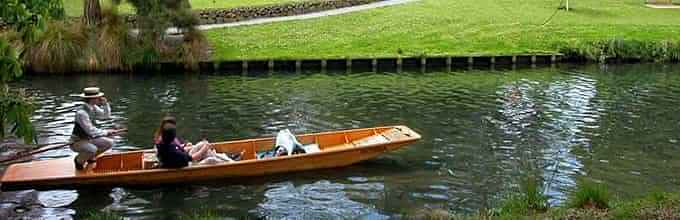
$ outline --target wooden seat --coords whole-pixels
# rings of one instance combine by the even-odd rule
[[[139,170],[143,169],[143,152],[138,152],[136,153],[123,154],[121,158],[122,161],[121,166],[121,171]]]
[[[110,155],[106,155],[99,158],[97,160],[95,168],[92,170],[95,172],[115,172],[122,171],[139,170],[143,169],[143,152],[136,152],[132,153],[118,154]]]

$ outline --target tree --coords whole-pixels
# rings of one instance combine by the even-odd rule
[[[4,39],[0,39],[0,138],[4,138],[8,129],[18,137],[23,139],[25,143],[30,143],[34,141],[35,131],[30,120],[30,117],[34,109],[32,104],[25,94],[23,90],[14,90],[9,87],[7,83],[22,76],[22,67],[15,50]]]
[[[83,20],[85,24],[91,27],[94,26],[98,25],[101,21],[102,17],[102,13],[101,6],[99,0],[83,0],[84,2],[84,13]]]
[[[191,6],[188,0],[126,0],[137,10],[137,28],[140,30],[137,39],[140,44],[140,49],[137,53],[140,61],[136,63],[152,63],[157,62],[162,58],[168,58],[171,60],[182,60],[189,63],[188,67],[195,67],[199,59],[205,56],[205,52],[207,47],[207,43],[202,33],[194,27],[198,24],[198,20],[191,11]],[[178,49],[174,49],[168,40],[166,31],[170,28],[175,28],[183,34],[183,41]]]
[[[14,48],[4,39],[0,39],[0,138],[5,138],[8,131],[23,139],[25,143],[30,143],[34,141],[35,131],[30,119],[34,109],[33,105],[23,90],[11,89],[7,83],[22,76],[23,72],[23,66],[19,58],[20,53]],[[7,0],[0,5],[0,17],[18,31],[21,37],[21,41],[25,45],[35,42],[45,29],[47,20],[64,18],[65,14],[61,0]]]
[[[62,2],[61,0],[6,0],[6,3],[0,4],[0,17],[2,17],[4,21],[11,25],[21,34],[21,38],[24,43],[30,43],[35,41],[40,33],[45,30],[47,20],[52,19],[61,19],[65,17],[65,13]]]

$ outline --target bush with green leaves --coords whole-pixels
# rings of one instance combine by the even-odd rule
[[[206,55],[207,47],[207,41],[201,32],[193,27],[198,24],[198,20],[191,11],[191,6],[188,0],[127,0],[137,10],[137,28],[139,28],[139,36],[137,36],[137,41],[141,46],[135,51],[131,53],[132,57],[128,58],[137,61],[134,63],[155,63],[161,61],[183,61],[188,67],[193,67]],[[182,42],[177,45],[172,45],[167,34],[168,28],[174,28],[184,35]]]
[[[14,90],[9,87],[7,83],[22,76],[22,66],[17,54],[13,47],[3,39],[0,39],[0,138],[5,138],[7,130],[13,133],[18,137],[23,139],[25,143],[30,143],[34,141],[35,132],[31,122],[30,117],[34,110],[34,108],[32,104],[25,94],[23,90]]]
[[[45,28],[48,20],[55,19],[63,19],[65,16],[65,12],[63,6],[63,2],[60,0],[5,0],[0,6],[0,17],[2,17],[3,21],[14,26],[19,33],[21,33],[23,42],[34,42]]]
[[[183,62],[188,69],[197,68],[198,62],[206,58],[208,49],[206,37],[193,26],[197,24],[197,19],[191,11],[191,6],[187,0],[143,0],[145,1],[129,0],[138,13],[136,30],[133,31],[118,13],[117,8],[121,1],[113,0],[111,7],[101,11],[101,21],[95,26],[83,25],[82,21],[66,21],[57,19],[64,17],[61,0],[8,0],[7,4],[0,5],[0,13],[5,21],[12,23],[19,36],[12,42],[18,50],[21,58],[29,69],[36,72],[60,73],[78,71],[103,72],[131,70],[135,64],[152,64],[162,62]],[[166,32],[170,28],[176,28],[184,37],[170,36]]]

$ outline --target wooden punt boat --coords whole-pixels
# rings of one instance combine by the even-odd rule
[[[288,172],[347,166],[362,161],[377,157],[382,154],[399,148],[419,140],[422,136],[405,126],[388,126],[300,135],[296,138],[303,144],[317,144],[320,151],[316,152],[262,159],[257,159],[257,153],[271,149],[275,141],[273,137],[215,143],[216,151],[225,153],[238,152],[245,152],[240,161],[210,165],[194,165],[179,169],[166,169],[158,168],[155,159],[155,150],[145,150],[106,154],[98,158],[95,164],[89,165],[86,169],[79,171],[74,168],[73,157],[14,164],[7,168],[1,180],[3,189],[58,187],[73,187],[87,185],[147,185],[195,181],[213,179],[258,176]]]

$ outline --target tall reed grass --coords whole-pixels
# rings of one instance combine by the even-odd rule
[[[542,182],[538,176],[534,175],[529,175],[521,184],[521,188],[520,192],[513,194],[501,204],[500,213],[501,216],[522,216],[531,215],[544,212],[549,208],[548,201],[548,196],[545,195],[543,191]]]
[[[27,46],[26,54],[24,58],[30,66],[33,71],[38,72],[61,73],[80,70],[80,64],[86,40],[85,36],[79,29],[77,25],[69,25],[61,21],[49,22],[47,31],[40,35],[36,42],[28,45]]]
[[[95,52],[94,54],[97,60],[98,65],[97,69],[105,71],[125,71],[130,69],[132,64],[125,59],[127,51],[130,47],[133,47],[132,40],[129,34],[130,29],[121,16],[117,12],[117,8],[107,8],[102,11],[102,22],[97,31],[93,41],[96,45],[91,45]]]
[[[190,26],[182,29],[188,30],[181,36],[168,36],[164,31],[150,30],[154,33],[147,33],[142,30],[133,31],[118,13],[116,7],[112,7],[102,10],[102,23],[95,27],[89,27],[78,21],[67,23],[63,21],[50,21],[46,32],[41,34],[35,42],[28,45],[23,59],[31,71],[42,73],[59,73],[84,71],[91,72],[124,72],[131,71],[135,65],[144,64],[156,64],[162,62],[178,62],[184,64],[185,69],[197,69],[200,61],[207,59],[209,46],[206,39],[200,31]],[[195,18],[189,17],[187,21],[177,21],[183,25],[193,22]]]
[[[583,61],[608,62],[614,61],[625,62],[680,62],[680,41],[653,41],[631,40],[616,38],[617,39],[595,41],[579,42],[574,42],[568,43],[559,50],[569,59]]]

